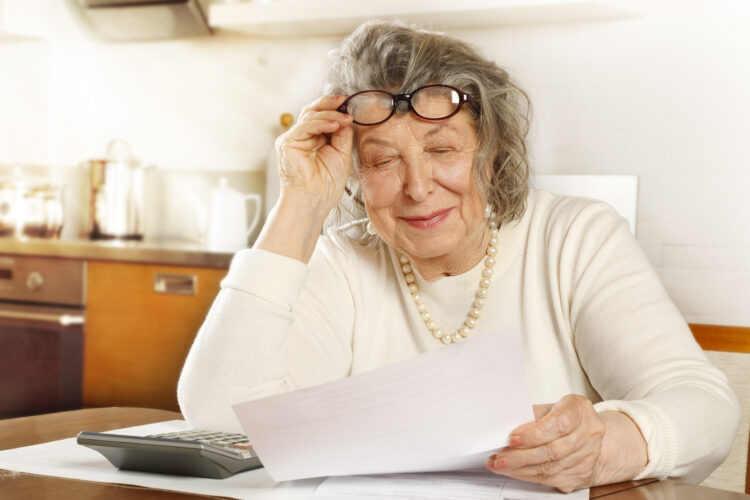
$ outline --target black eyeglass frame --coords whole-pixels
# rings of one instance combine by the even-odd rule
[[[468,94],[453,86],[442,84],[430,84],[418,88],[409,93],[401,94],[393,94],[384,90],[370,89],[357,92],[349,96],[336,110],[342,113],[349,114],[347,107],[350,100],[359,95],[365,93],[378,93],[385,94],[391,97],[392,103],[391,111],[385,119],[374,123],[362,123],[354,120],[354,123],[363,126],[373,126],[383,123],[392,117],[396,110],[399,101],[406,101],[409,110],[417,116],[423,119],[433,121],[443,120],[451,117],[458,113],[467,101],[478,113],[479,107],[476,101]],[[422,90],[433,87],[441,87],[450,89],[458,94],[460,100],[456,108],[453,112],[446,116],[438,118],[432,118],[426,117],[418,113],[414,108],[411,100],[413,95]]]

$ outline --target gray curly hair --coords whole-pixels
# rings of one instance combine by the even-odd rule
[[[530,122],[531,106],[527,94],[512,81],[507,72],[482,56],[477,49],[464,42],[437,32],[420,29],[396,22],[369,21],[359,26],[332,53],[326,93],[350,95],[365,89],[382,89],[397,93],[406,93],[429,83],[442,83],[456,87],[469,94],[480,105],[478,113],[469,106],[478,135],[478,147],[474,162],[478,189],[497,214],[499,222],[507,222],[522,217],[526,207],[529,169],[526,140]],[[375,245],[379,238],[366,232],[365,224],[367,216],[357,175],[358,168],[354,168],[347,184],[346,193],[326,222],[326,231],[337,230],[353,241],[366,246]],[[489,176],[486,168],[487,163],[492,166]],[[355,152],[355,165],[359,161]]]

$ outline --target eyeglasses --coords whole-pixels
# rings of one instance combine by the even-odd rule
[[[459,112],[465,102],[469,102],[474,108],[478,109],[476,102],[467,94],[458,89],[451,86],[439,84],[434,84],[421,87],[410,93],[395,95],[383,90],[369,90],[361,91],[351,95],[339,106],[338,111],[350,114],[353,118],[354,123],[361,125],[376,125],[387,121],[395,112],[399,102],[403,101],[407,104],[410,111],[421,118],[428,120],[440,120],[448,118]]]

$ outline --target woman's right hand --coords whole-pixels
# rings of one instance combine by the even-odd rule
[[[276,144],[279,160],[280,186],[280,196],[254,244],[255,248],[296,259],[306,263],[311,257],[327,216],[340,200],[350,173],[352,162],[353,123],[350,115],[338,112],[337,107],[345,100],[345,96],[323,96],[304,108],[297,123],[277,139]]]
[[[323,218],[340,200],[351,169],[352,158],[353,123],[350,115],[337,111],[337,107],[345,100],[346,96],[328,95],[320,98],[304,108],[297,123],[277,139],[276,146],[278,154],[281,191],[281,201],[288,197],[301,198]]]

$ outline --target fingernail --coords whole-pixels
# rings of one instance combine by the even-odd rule
[[[518,446],[522,445],[523,442],[521,436],[515,435],[511,435],[509,438],[509,445],[512,446]]]
[[[494,469],[499,469],[506,468],[508,465],[507,459],[504,457],[500,457],[497,455],[493,455],[486,460],[486,467]]]

